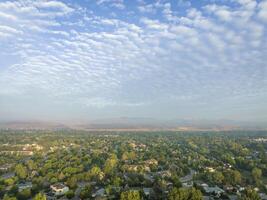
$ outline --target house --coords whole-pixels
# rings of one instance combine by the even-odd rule
[[[211,173],[215,172],[215,169],[212,167],[206,167],[206,170]]]
[[[245,190],[245,187],[243,187],[239,185],[237,185],[237,188],[238,192],[241,192]]]
[[[18,188],[19,192],[20,192],[26,189],[31,189],[32,187],[32,183],[30,182],[24,182],[26,183],[22,183],[18,184]]]
[[[259,197],[260,196],[262,200],[267,200],[267,194],[263,193],[259,193]]]
[[[166,182],[166,186],[168,190],[171,190],[173,187],[173,183],[171,182]]]
[[[193,177],[196,173],[196,171],[195,171],[191,169],[190,168],[190,173],[189,174],[185,176],[180,178],[181,183],[185,183],[185,184],[189,182],[192,182],[193,178]]]
[[[232,168],[232,165],[228,163],[224,163],[224,168],[227,169]]]
[[[227,197],[231,200],[237,200],[238,198],[238,196],[236,195],[230,195]]]
[[[15,177],[15,173],[13,172],[9,172],[11,173],[6,173],[1,176],[2,179],[7,179]]]
[[[214,198],[209,196],[203,196],[203,200],[214,200]]]
[[[50,187],[53,193],[57,196],[63,195],[67,192],[69,191],[69,187],[64,185],[65,184],[59,183],[57,183],[50,186]]]
[[[10,164],[6,164],[1,166],[0,167],[0,171],[7,171],[12,168],[12,165]]]
[[[150,167],[139,164],[134,164],[136,165],[124,165],[123,167],[125,171],[130,172],[136,172],[144,170],[144,171],[149,172],[150,172]]]
[[[216,196],[216,197],[220,197],[224,192],[225,194],[225,191],[217,186],[214,187],[204,186],[203,189],[204,190],[206,194],[212,194]]]
[[[143,162],[146,164],[149,165],[158,165],[158,161],[155,159],[150,159]]]
[[[226,192],[231,193],[232,193],[236,190],[235,189],[232,185],[224,185],[223,188]]]
[[[39,173],[35,170],[31,172],[31,178],[36,177],[34,176],[39,176]]]
[[[182,187],[193,187],[193,181],[188,181],[190,182],[184,182],[182,183]]]
[[[154,177],[150,174],[146,173],[148,174],[144,174],[144,179],[153,183],[155,181]]]
[[[45,196],[46,194],[46,200],[56,200],[56,197],[55,197],[50,194],[46,193]]]
[[[168,170],[163,170],[165,171],[161,171],[157,172],[158,175],[163,178],[166,177],[171,177],[171,172]]]
[[[81,181],[77,183],[78,188],[83,188],[87,185],[89,185],[89,183],[84,181]]]
[[[105,189],[103,188],[98,189],[96,192],[95,191],[92,195],[92,197],[104,197],[105,195]]]
[[[153,197],[155,194],[153,188],[143,188],[143,192],[146,197],[150,199],[153,199]]]

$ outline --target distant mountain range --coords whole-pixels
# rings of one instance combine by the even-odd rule
[[[55,122],[33,121],[18,121],[0,122],[0,129],[28,130],[53,130],[66,129],[89,130],[130,130],[139,131],[160,130],[195,131],[208,130],[220,131],[225,130],[267,130],[266,124],[262,123],[245,122],[228,120],[186,120],[182,119],[176,120],[162,120],[150,118],[136,118],[122,117],[120,118],[113,118],[105,119],[93,120],[89,122],[61,123]]]

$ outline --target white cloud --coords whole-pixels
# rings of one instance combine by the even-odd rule
[[[4,33],[13,34],[22,34],[22,31],[18,31],[17,29],[7,26],[4,26],[0,25],[0,32]]]
[[[124,1],[122,0],[98,0],[95,2],[99,5],[103,5],[101,4],[106,5],[108,5],[112,7],[115,7],[119,9],[123,9],[125,8]]]
[[[160,22],[157,20],[153,20],[146,18],[141,18],[141,22],[147,26],[147,28],[157,30],[166,30],[168,27],[168,25]]]
[[[40,9],[46,8],[49,9],[54,9],[60,11],[62,11],[64,14],[69,13],[73,11],[73,8],[71,8],[65,4],[59,1],[39,1],[38,3],[38,1],[34,3],[34,7],[35,6]]]
[[[190,100],[193,95],[204,101],[211,97],[213,101],[224,96],[245,95],[251,93],[256,88],[262,92],[265,88],[260,88],[261,83],[267,80],[260,72],[266,70],[266,46],[264,18],[265,3],[260,3],[257,7],[253,1],[241,1],[239,7],[232,7],[228,5],[214,4],[207,5],[201,8],[188,8],[185,15],[175,10],[170,3],[158,1],[152,4],[140,3],[137,7],[143,14],[136,16],[136,20],[130,22],[122,17],[108,18],[89,11],[83,11],[79,8],[59,1],[45,1],[37,0],[24,3],[20,1],[4,2],[0,3],[0,35],[1,45],[0,49],[15,53],[19,59],[0,72],[0,89],[0,97],[33,96],[55,99],[64,105],[74,101],[76,105],[101,108],[116,106],[126,107],[143,106],[159,101],[167,101],[171,95],[176,100]],[[125,1],[98,0],[97,5],[115,6],[115,3],[125,6]],[[156,13],[160,15],[149,18],[147,13]]]
[[[150,4],[146,5],[140,5],[138,8],[139,11],[143,13],[156,13],[157,10],[153,4]]]
[[[260,2],[258,6],[259,11],[258,12],[258,17],[265,22],[267,22],[267,2],[266,0],[261,2]]]

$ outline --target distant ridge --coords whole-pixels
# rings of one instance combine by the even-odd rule
[[[76,130],[97,131],[156,131],[160,130],[179,131],[216,131],[239,130],[267,130],[267,129],[264,125],[259,123],[257,124],[250,122],[239,122],[228,120],[216,120],[212,121],[200,120],[161,120],[149,118],[135,118],[121,117],[123,118],[101,119],[97,120],[93,120],[89,122],[75,122],[70,123],[64,122],[55,122],[33,121],[18,121],[0,122],[0,129],[23,130],[49,130],[72,129]]]
[[[64,129],[68,129],[68,126],[61,123],[52,122],[34,121],[12,121],[8,122],[0,122],[0,129],[4,129],[19,130],[49,130]]]

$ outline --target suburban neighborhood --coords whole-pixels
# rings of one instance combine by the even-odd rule
[[[176,195],[192,194],[189,199],[201,199],[205,200],[226,199],[232,200],[247,199],[258,199],[267,200],[267,182],[266,176],[267,168],[267,149],[265,132],[238,132],[220,133],[198,132],[194,133],[172,132],[144,132],[135,134],[124,132],[106,132],[89,133],[81,131],[39,132],[22,132],[2,131],[0,148],[1,162],[0,171],[1,175],[0,182],[0,194],[3,199],[31,199],[37,195],[49,199],[168,199],[177,199]],[[31,154],[23,153],[31,150]]]

